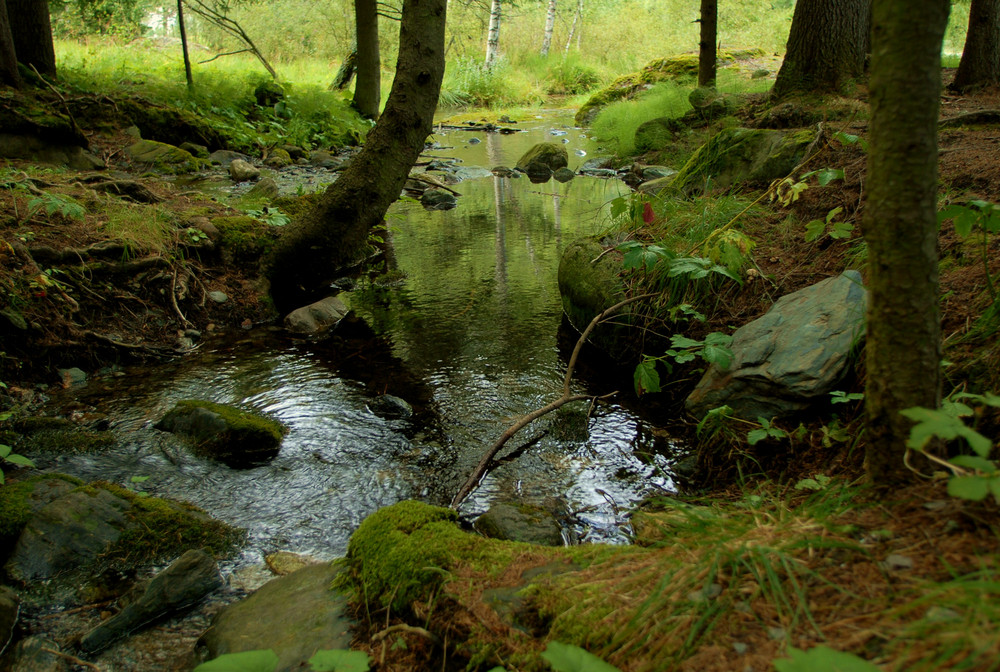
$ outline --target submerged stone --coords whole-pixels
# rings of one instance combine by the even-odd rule
[[[517,162],[516,168],[521,171],[527,173],[530,177],[534,174],[541,174],[546,171],[550,176],[552,172],[568,165],[568,153],[565,147],[560,144],[546,142],[537,144],[526,152]]]
[[[281,423],[254,412],[223,404],[200,400],[185,400],[179,402],[154,426],[158,429],[184,435],[193,439],[196,452],[236,468],[245,468],[259,465],[273,458],[279,451],[282,439],[287,430]]]
[[[343,300],[338,297],[332,296],[294,310],[285,317],[284,324],[285,328],[293,333],[308,336],[316,336],[324,334],[335,327],[347,314],[350,309]]]
[[[561,527],[553,513],[542,507],[522,503],[516,504],[501,502],[491,506],[489,510],[477,519],[474,526],[477,531],[490,538],[524,542],[547,546],[563,546]]]

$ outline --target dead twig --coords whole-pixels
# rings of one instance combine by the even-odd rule
[[[425,638],[436,644],[440,644],[440,638],[424,628],[410,625],[403,623],[390,626],[379,632],[374,634],[371,638],[373,642],[378,642],[384,639],[393,633],[400,632],[417,635]]]
[[[456,509],[478,484],[489,468],[495,456],[515,434],[533,421],[571,402],[589,399],[603,399],[612,395],[596,396],[571,393],[571,381],[579,355],[585,342],[596,326],[628,304],[656,296],[656,293],[648,293],[628,298],[613,305],[594,317],[581,334],[570,357],[564,379],[562,395],[552,402],[521,417],[510,427],[506,430],[481,459],[472,473],[454,497],[450,505],[452,509]]]

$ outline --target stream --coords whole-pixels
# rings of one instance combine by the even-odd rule
[[[410,497],[446,506],[483,454],[516,418],[559,397],[569,351],[576,338],[563,323],[556,275],[563,248],[576,238],[597,232],[607,223],[608,202],[629,189],[619,181],[579,176],[565,184],[495,177],[488,168],[511,165],[536,142],[565,140],[573,170],[599,149],[564,113],[542,113],[518,122],[516,135],[461,131],[437,132],[427,158],[457,161],[460,197],[454,210],[426,210],[412,199],[395,203],[388,216],[394,253],[382,281],[363,279],[345,297],[359,318],[325,341],[296,340],[274,327],[206,337],[198,350],[170,364],[98,378],[70,392],[76,402],[107,416],[119,439],[112,449],[97,453],[38,456],[36,463],[43,469],[120,483],[157,495],[190,501],[219,519],[249,530],[249,541],[229,570],[261,563],[262,555],[283,549],[325,560],[343,555],[350,533],[373,510]],[[627,507],[650,492],[674,489],[669,473],[674,445],[634,410],[612,398],[589,411],[585,401],[538,420],[512,440],[501,458],[534,437],[535,442],[491,472],[460,509],[469,520],[499,501],[560,502],[566,542],[628,543]],[[194,456],[179,439],[151,427],[177,400],[195,398],[244,406],[272,415],[290,428],[277,458],[265,465],[240,471]],[[409,420],[386,420],[369,411],[370,399],[385,392],[406,399],[416,410]],[[574,380],[574,393],[609,393],[603,383]],[[283,175],[283,187],[296,176],[295,170]]]

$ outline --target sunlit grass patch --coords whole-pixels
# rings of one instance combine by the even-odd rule
[[[161,207],[109,200],[104,209],[107,219],[100,227],[111,239],[124,244],[129,256],[136,256],[142,254],[164,254],[174,246],[175,227],[173,214]]]

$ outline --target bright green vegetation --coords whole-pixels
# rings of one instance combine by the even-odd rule
[[[215,217],[212,222],[218,229],[221,235],[220,242],[224,254],[229,256],[234,261],[240,263],[257,263],[266,255],[273,245],[279,234],[276,228],[249,215]]]

